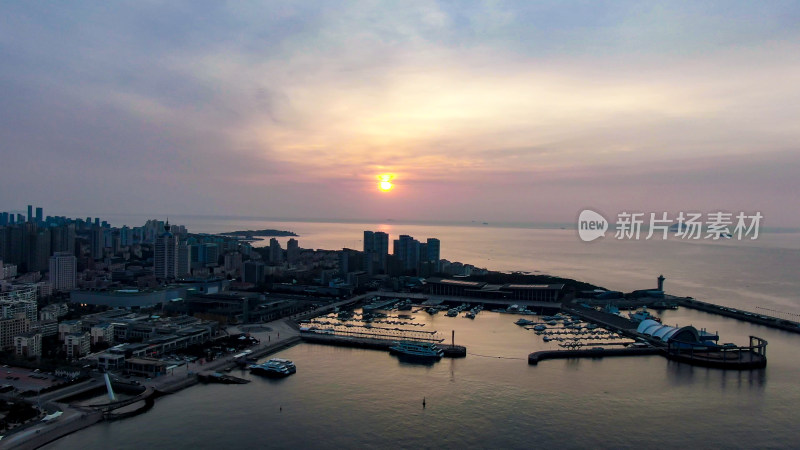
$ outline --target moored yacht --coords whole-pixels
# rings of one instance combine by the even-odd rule
[[[272,377],[276,377],[276,378],[288,376],[296,372],[296,367],[293,362],[288,360],[275,358],[276,359],[271,359],[261,364],[256,364],[249,367],[251,373]]]

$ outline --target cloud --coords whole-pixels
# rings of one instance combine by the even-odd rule
[[[773,207],[798,185],[784,170],[797,165],[796,125],[800,120],[800,53],[797,4],[630,2],[437,2],[324,2],[244,3],[148,2],[102,6],[74,1],[68,5],[3,4],[0,8],[0,95],[0,128],[4,166],[25,168],[7,173],[0,180],[2,204],[19,202],[14,188],[34,177],[39,183],[28,202],[46,200],[56,192],[69,192],[70,200],[56,202],[76,208],[177,209],[186,213],[271,214],[284,217],[359,216],[457,219],[470,216],[477,207],[513,221],[538,217],[547,210],[548,220],[573,219],[568,209],[584,201],[586,185],[610,208],[629,201],[646,202],[625,192],[658,193],[653,186],[682,185],[687,189],[670,188],[670,206],[703,198],[702,204],[729,203],[734,173],[751,204],[761,199]],[[398,190],[391,196],[377,197],[372,185],[379,172],[397,173]],[[533,198],[537,215],[531,217],[520,206]],[[781,221],[799,225],[800,216],[781,212]]]

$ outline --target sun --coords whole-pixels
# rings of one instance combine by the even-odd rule
[[[377,177],[379,181],[378,186],[379,190],[383,192],[387,192],[393,189],[394,185],[391,181],[395,176],[392,174],[382,174]]]

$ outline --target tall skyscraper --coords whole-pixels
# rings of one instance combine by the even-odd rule
[[[34,222],[30,222],[23,225],[22,254],[22,264],[27,271],[31,272],[47,270],[50,253],[51,238],[49,229],[40,229]]]
[[[192,247],[190,246],[184,241],[179,244],[177,250],[176,273],[176,277],[183,277],[189,275],[191,272],[191,251]]]
[[[28,222],[32,222],[33,220],[33,207],[32,205],[28,205],[27,208],[27,220]]]
[[[365,255],[364,262],[365,266],[364,269],[369,273],[385,273],[387,268],[387,259],[389,251],[389,234],[382,232],[364,231],[364,251]]]
[[[36,214],[35,219],[37,224],[42,224],[43,222],[43,208],[39,207],[38,206],[35,210]]]
[[[51,252],[69,252],[74,254],[75,250],[75,245],[76,233],[74,224],[66,224],[50,228],[51,234]]]
[[[131,229],[126,225],[120,228],[120,240],[122,246],[131,246],[133,243],[133,234]]]
[[[156,278],[167,280],[175,279],[177,266],[178,240],[170,231],[170,227],[167,221],[164,227],[165,232],[160,235],[156,238],[154,249],[154,271]]]
[[[403,262],[403,268],[406,270],[417,270],[420,259],[420,242],[408,235],[400,235],[398,239],[394,241],[394,255]]]
[[[430,262],[438,263],[440,259],[440,240],[435,238],[428,238],[427,241],[427,251],[426,260]]]
[[[297,240],[292,238],[287,241],[287,262],[290,264],[294,264],[298,261],[299,257],[300,250],[299,248],[299,244]]]
[[[278,240],[274,238],[270,238],[269,252],[270,262],[275,263],[281,263],[283,260],[283,253],[282,249]]]
[[[90,247],[91,255],[92,259],[97,260],[103,259],[104,255],[104,250],[105,246],[104,239],[104,234],[103,229],[97,226],[93,226],[90,232]]]
[[[77,288],[76,274],[77,266],[77,260],[73,253],[69,252],[57,252],[50,258],[49,265],[49,275],[51,284],[54,290],[61,291],[67,291]]]

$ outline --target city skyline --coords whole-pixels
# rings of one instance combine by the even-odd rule
[[[79,211],[102,215],[136,212],[318,219],[410,220],[568,223],[587,207],[613,214],[620,211],[761,211],[767,226],[800,227],[800,213],[791,209],[800,159],[796,148],[798,46],[797,5],[789,3],[603,3],[566,5],[562,3],[345,3],[332,5],[310,3],[229,6],[211,3],[129,4],[100,9],[87,2],[65,5],[5,4],[0,7],[0,49],[8,62],[1,67],[3,166],[15,168],[0,178],[0,203],[13,206],[24,188],[25,199],[57,214]],[[391,174],[393,189],[380,191],[382,174]]]

